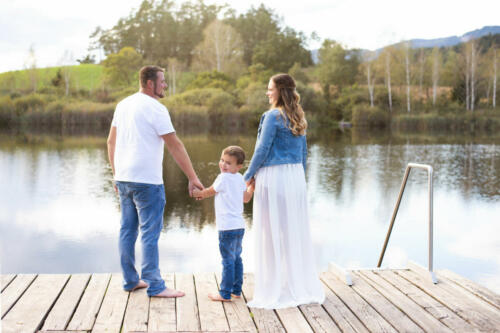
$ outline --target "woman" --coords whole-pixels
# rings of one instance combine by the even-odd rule
[[[309,227],[305,175],[307,151],[305,130],[307,126],[304,112],[299,103],[300,98],[297,92],[294,79],[289,74],[279,74],[271,77],[266,95],[272,108],[261,116],[255,150],[248,169],[244,176],[248,185],[255,181],[253,212],[255,235],[255,284],[254,299],[247,304],[252,307],[271,309],[290,307],[314,302],[323,303],[324,293],[316,270]]]

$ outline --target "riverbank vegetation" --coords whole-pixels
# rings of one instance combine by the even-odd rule
[[[207,5],[203,1],[187,2],[144,0],[140,7],[121,19],[111,28],[98,27],[90,37],[90,50],[100,50],[107,57],[97,64],[92,53],[78,60],[80,65],[69,65],[70,53],[65,50],[60,67],[36,68],[36,52],[32,48],[25,70],[0,73],[0,127],[78,128],[108,128],[117,101],[138,90],[137,70],[143,64],[158,64],[167,70],[168,88],[167,97],[161,100],[169,109],[177,127],[196,130],[203,127],[236,131],[257,126],[260,114],[268,107],[265,92],[270,75],[286,71],[296,77],[303,107],[307,114],[311,128],[331,128],[346,122],[360,128],[397,128],[403,130],[430,130],[443,129],[460,131],[477,129],[500,130],[500,108],[497,104],[500,34],[490,35],[451,47],[433,48],[413,48],[410,43],[403,42],[375,51],[351,49],[332,40],[324,40],[319,50],[309,51],[310,42],[318,39],[316,35],[308,36],[285,25],[275,12],[266,6],[253,7],[239,15],[229,6]]]

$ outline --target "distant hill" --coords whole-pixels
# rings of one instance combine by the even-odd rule
[[[466,33],[461,36],[453,36],[440,38],[430,39],[413,39],[409,40],[412,48],[422,48],[445,47],[451,47],[467,41],[476,39],[492,34],[490,35],[500,34],[500,26],[485,26],[485,27],[471,31]],[[316,64],[318,63],[318,51],[316,48],[315,50],[311,50],[312,61]],[[389,45],[383,47],[376,50],[376,54],[377,54]],[[371,52],[368,50],[362,49],[361,52]],[[396,45],[401,43],[391,44]]]
[[[422,48],[445,47],[451,47],[470,40],[477,39],[484,36],[491,34],[500,34],[500,26],[486,26],[482,28],[472,31],[466,33],[461,36],[452,36],[443,38],[429,39],[414,39],[408,40],[411,44],[412,48]]]

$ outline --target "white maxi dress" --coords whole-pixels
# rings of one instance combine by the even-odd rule
[[[315,263],[309,225],[305,176],[303,167],[301,163],[274,165],[260,168],[255,175],[256,183],[253,206],[253,215],[255,246],[254,298],[247,305],[251,307],[270,309],[277,309],[312,303],[322,303],[324,299],[324,291],[320,282]]]

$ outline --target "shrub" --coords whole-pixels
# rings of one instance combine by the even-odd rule
[[[380,128],[384,128],[389,125],[390,117],[388,112],[381,109],[377,107],[371,107],[367,104],[362,105],[358,105],[353,108],[352,117],[353,126],[360,127]]]

